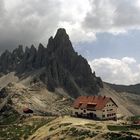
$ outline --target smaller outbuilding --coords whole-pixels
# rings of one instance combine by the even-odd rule
[[[139,125],[140,127],[140,120],[136,120],[138,121],[134,121],[133,124],[135,125]]]
[[[33,110],[32,110],[28,108],[24,108],[23,111],[24,113],[28,114],[33,113]]]

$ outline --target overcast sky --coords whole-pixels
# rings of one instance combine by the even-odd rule
[[[75,49],[86,58],[87,58],[91,66],[92,70],[96,72],[96,75],[101,77],[104,81],[119,84],[131,84],[140,83],[140,16],[140,0],[0,0],[0,52],[3,52],[6,48],[11,50],[21,44],[29,46],[32,44],[38,45],[41,41],[46,47],[49,36],[56,34],[55,33],[58,27],[64,27],[69,35],[73,43]]]

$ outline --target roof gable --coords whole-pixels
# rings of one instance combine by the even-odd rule
[[[117,106],[115,107],[119,107],[118,106],[112,98],[109,99]]]
[[[116,106],[117,107],[118,107],[116,103],[114,102],[112,98],[104,96],[79,96],[75,101],[73,105],[73,107],[79,109],[77,108],[88,109],[88,107],[91,107],[95,109],[96,110],[100,110],[104,108],[107,103],[111,100]]]

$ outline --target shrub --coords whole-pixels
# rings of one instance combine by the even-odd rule
[[[121,126],[115,125],[117,126],[113,125],[108,125],[107,128],[111,131],[128,131],[128,126]]]

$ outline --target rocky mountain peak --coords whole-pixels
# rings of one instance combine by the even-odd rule
[[[76,97],[83,94],[94,94],[94,95],[98,93],[100,88],[103,86],[101,79],[94,74],[92,72],[87,60],[80,55],[74,51],[72,44],[67,33],[65,29],[62,28],[58,29],[56,34],[54,38],[52,37],[51,36],[48,42],[47,48],[40,44],[39,45],[38,49],[36,49],[33,44],[30,48],[26,47],[24,52],[22,48],[22,46],[20,46],[11,53],[11,52],[7,51],[0,56],[0,72],[5,73],[7,73],[11,71],[15,71],[20,74],[24,73],[38,69],[45,68],[45,69],[40,75],[40,80],[45,84],[46,84],[48,89],[52,91],[53,91],[58,87],[64,88],[71,96]]]
[[[69,49],[70,51],[74,51],[70,40],[69,39],[69,35],[67,34],[65,29],[61,28],[59,29],[58,29],[56,34],[54,38],[54,46],[57,48],[65,49]]]
[[[40,42],[38,49],[39,50],[43,50],[44,48],[44,47]]]
[[[54,36],[55,40],[57,38],[61,39],[59,38],[64,39],[69,39],[69,38],[68,34],[67,34],[65,29],[63,28],[59,28],[56,33],[55,38]]]

